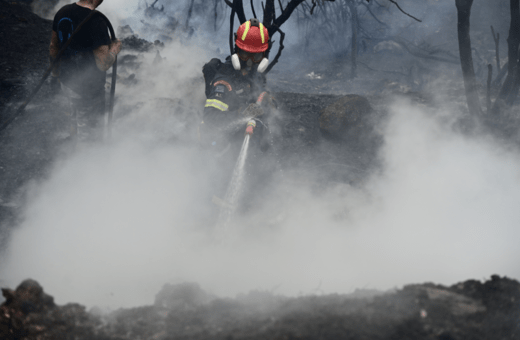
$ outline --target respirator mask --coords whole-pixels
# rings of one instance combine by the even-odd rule
[[[269,64],[269,60],[265,56],[265,52],[255,53],[251,53],[237,48],[237,53],[233,54],[231,58],[234,69],[238,71],[244,69],[248,71],[248,72],[252,70],[254,66],[257,66],[255,70],[259,73],[263,73],[267,68]]]

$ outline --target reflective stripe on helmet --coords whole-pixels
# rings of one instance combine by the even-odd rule
[[[265,43],[264,28],[264,26],[261,22],[259,25],[261,37],[262,43],[263,44]]]
[[[235,46],[240,49],[246,52],[253,53],[258,53],[265,52],[269,47],[269,33],[266,27],[256,19],[251,19],[241,24],[236,33],[235,42]]]
[[[244,24],[246,25],[245,30],[242,36],[242,41],[246,41],[245,40],[250,29],[250,21],[248,21]]]
[[[222,111],[228,111],[229,106],[223,102],[215,99],[207,99],[206,102],[205,107],[213,107]]]

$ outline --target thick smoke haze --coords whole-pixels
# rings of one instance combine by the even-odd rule
[[[38,280],[59,305],[70,302],[114,308],[150,304],[164,283],[198,282],[204,290],[219,296],[231,296],[257,289],[288,295],[324,293],[348,293],[357,288],[390,289],[411,283],[431,282],[450,284],[470,278],[481,279],[496,273],[519,279],[520,210],[516,207],[520,199],[520,158],[517,152],[486,136],[465,136],[452,127],[458,113],[446,108],[436,110],[404,102],[394,102],[386,123],[380,127],[385,142],[380,152],[383,167],[358,185],[335,184],[317,192],[312,184],[313,178],[300,178],[287,171],[284,179],[277,179],[265,204],[236,219],[234,224],[224,232],[215,231],[210,200],[216,185],[208,160],[195,145],[195,128],[188,122],[197,121],[205,101],[201,66],[212,57],[211,52],[174,40],[161,51],[162,61],[154,64],[155,53],[141,54],[138,59],[143,63],[135,75],[139,85],[118,84],[118,99],[115,111],[116,122],[112,142],[102,146],[83,146],[70,156],[60,158],[47,178],[30,186],[20,225],[15,226],[0,264],[2,285],[14,287],[28,277]],[[126,14],[116,9],[123,2],[106,0],[101,8],[109,17]],[[124,1],[130,11],[134,2]]]
[[[449,284],[469,278],[484,278],[494,273],[520,278],[517,260],[520,255],[518,244],[520,216],[516,204],[520,198],[517,188],[520,176],[518,155],[489,140],[465,138],[451,131],[445,123],[446,114],[424,112],[401,103],[393,107],[391,119],[385,129],[384,170],[361,188],[339,185],[319,194],[302,185],[280,184],[279,200],[244,216],[226,235],[216,235],[212,226],[200,216],[207,210],[206,191],[213,184],[194,149],[164,144],[152,147],[124,137],[109,147],[84,150],[58,164],[49,179],[34,188],[21,226],[13,233],[7,256],[2,267],[3,276],[13,285],[28,277],[36,278],[61,303],[76,301],[84,304],[117,307],[150,304],[164,282],[196,281],[205,289],[220,296],[233,296],[253,289],[270,290],[280,294],[347,293],[357,288],[391,289],[407,283],[428,281]],[[284,216],[271,222],[280,213]]]

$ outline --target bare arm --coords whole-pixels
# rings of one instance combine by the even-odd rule
[[[59,45],[57,32],[53,31],[52,33],[51,40],[49,48],[49,54],[51,62],[55,60],[59,52]],[[57,76],[57,67],[55,67],[52,72],[53,76]]]
[[[102,71],[107,71],[114,63],[116,59],[117,54],[121,51],[121,41],[117,40],[110,45],[103,45],[94,50],[94,54],[97,67]]]

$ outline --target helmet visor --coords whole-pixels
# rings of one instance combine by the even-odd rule
[[[264,57],[264,52],[256,53],[250,53],[240,49],[238,52],[238,55],[241,60],[246,61],[250,59],[254,62],[257,63],[259,63]]]

